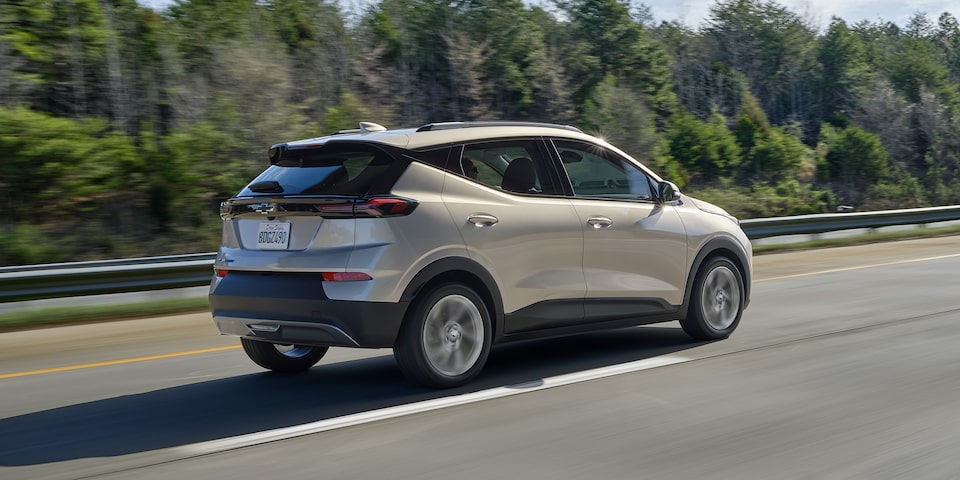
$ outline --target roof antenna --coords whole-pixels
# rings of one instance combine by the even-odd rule
[[[359,122],[360,129],[360,133],[363,134],[375,132],[380,132],[388,130],[383,126],[375,123],[369,122]]]

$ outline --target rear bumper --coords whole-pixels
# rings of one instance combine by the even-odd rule
[[[277,343],[322,346],[338,346],[372,348],[392,348],[407,308],[408,302],[391,303],[331,300],[324,295],[321,276],[315,274],[269,273],[231,271],[225,278],[213,281],[209,299],[215,323],[221,333]]]

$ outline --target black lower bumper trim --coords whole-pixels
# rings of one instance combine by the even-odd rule
[[[360,343],[339,328],[326,324],[303,322],[295,322],[233,317],[215,316],[214,320],[221,333],[226,334],[258,339],[275,343],[285,343],[301,345],[328,346],[361,347]]]
[[[320,275],[288,274],[264,274],[231,272],[228,276],[220,280],[209,296],[210,306],[217,325],[222,334],[236,335],[278,343],[324,346],[345,346],[369,348],[385,348],[393,346],[409,302],[392,303],[332,300],[324,295]]]

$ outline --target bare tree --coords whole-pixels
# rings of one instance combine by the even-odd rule
[[[565,69],[558,49],[548,47],[545,56],[539,57],[533,68],[532,82],[535,89],[535,102],[540,110],[540,120],[565,123],[574,121],[576,113],[573,107],[573,87]]]
[[[114,122],[130,134],[136,133],[136,126],[129,126],[129,97],[121,60],[120,50],[118,44],[118,37],[121,33],[118,29],[117,20],[111,6],[106,2],[102,4],[103,14],[106,21],[107,33],[105,42],[107,70],[109,90],[109,101]]]
[[[29,89],[30,82],[23,78],[23,75],[18,73],[24,64],[23,58],[15,54],[14,50],[7,42],[0,40],[0,105],[14,105],[24,100]],[[5,25],[0,22],[0,39],[3,39]]]
[[[901,166],[905,166],[911,159],[914,149],[914,144],[910,122],[913,115],[914,106],[906,102],[894,89],[890,83],[884,80],[879,80],[871,88],[865,89],[858,103],[858,107],[851,112],[852,121],[866,130],[879,136],[890,154],[891,160]]]
[[[462,30],[440,34],[446,45],[451,89],[450,102],[450,113],[455,120],[479,120],[488,119],[493,115],[485,98],[491,87],[490,83],[482,76],[482,66],[488,54],[487,50],[488,46],[486,42],[475,42]]]

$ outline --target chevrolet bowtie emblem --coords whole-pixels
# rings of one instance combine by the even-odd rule
[[[262,204],[259,204],[252,206],[254,211],[258,212],[264,215],[267,215],[272,213],[276,213],[278,210],[278,205],[273,203],[266,203]]]

